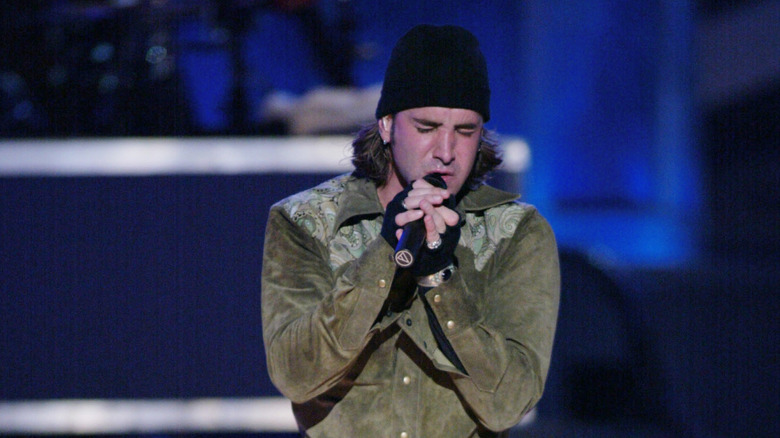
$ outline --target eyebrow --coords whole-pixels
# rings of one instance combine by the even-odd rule
[[[431,120],[413,117],[412,118],[413,121],[422,125],[432,127],[438,127],[443,125],[443,123],[431,121]],[[477,123],[463,123],[455,125],[455,129],[476,129],[478,125]]]

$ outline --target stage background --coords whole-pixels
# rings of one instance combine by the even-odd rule
[[[775,436],[778,431],[778,206],[780,123],[780,3],[771,0],[623,2],[619,1],[369,2],[318,0],[310,9],[284,10],[284,2],[136,1],[6,1],[0,7],[3,30],[0,99],[0,152],[7,153],[26,140],[126,139],[142,144],[164,138],[223,141],[297,136],[291,119],[264,113],[272,96],[279,108],[297,108],[313,90],[361,92],[348,97],[346,107],[358,109],[380,80],[394,40],[415,22],[452,23],[468,27],[480,40],[490,68],[493,117],[487,126],[510,138],[523,138],[532,153],[526,168],[495,182],[518,190],[550,220],[561,244],[564,282],[560,325],[548,390],[531,425],[517,430],[517,436]],[[0,179],[0,400],[4,412],[25,401],[104,399],[123,400],[278,397],[265,372],[259,306],[261,255],[266,212],[273,202],[336,173],[328,170],[271,170],[262,166],[232,171],[210,168],[142,174],[52,171],[79,163],[79,155],[44,170],[5,166]],[[349,134],[355,126],[344,123],[335,133],[323,128],[314,135]]]

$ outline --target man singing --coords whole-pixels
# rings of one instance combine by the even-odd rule
[[[353,143],[353,171],[276,203],[271,209],[266,230],[262,279],[262,316],[268,371],[275,386],[290,399],[302,435],[314,437],[464,437],[505,436],[540,399],[549,365],[558,308],[560,282],[556,242],[550,226],[534,207],[518,201],[518,196],[485,185],[486,176],[501,163],[499,145],[483,126],[490,118],[487,65],[476,38],[462,27],[419,25],[400,38],[391,55],[376,112],[377,121],[361,131]],[[398,251],[411,258],[394,257]]]

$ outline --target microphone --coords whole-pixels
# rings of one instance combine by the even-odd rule
[[[407,223],[403,228],[402,234],[395,249],[394,260],[398,267],[407,268],[413,265],[420,249],[425,239],[425,226],[422,218],[415,221]],[[428,174],[423,179],[435,187],[446,189],[446,184],[440,174]]]

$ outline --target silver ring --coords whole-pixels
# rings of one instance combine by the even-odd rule
[[[427,242],[426,244],[429,250],[434,250],[440,247],[442,243],[442,239],[440,238],[433,242]]]
[[[408,210],[408,208],[405,203],[405,200],[403,200],[402,203],[402,207],[406,210]]]

